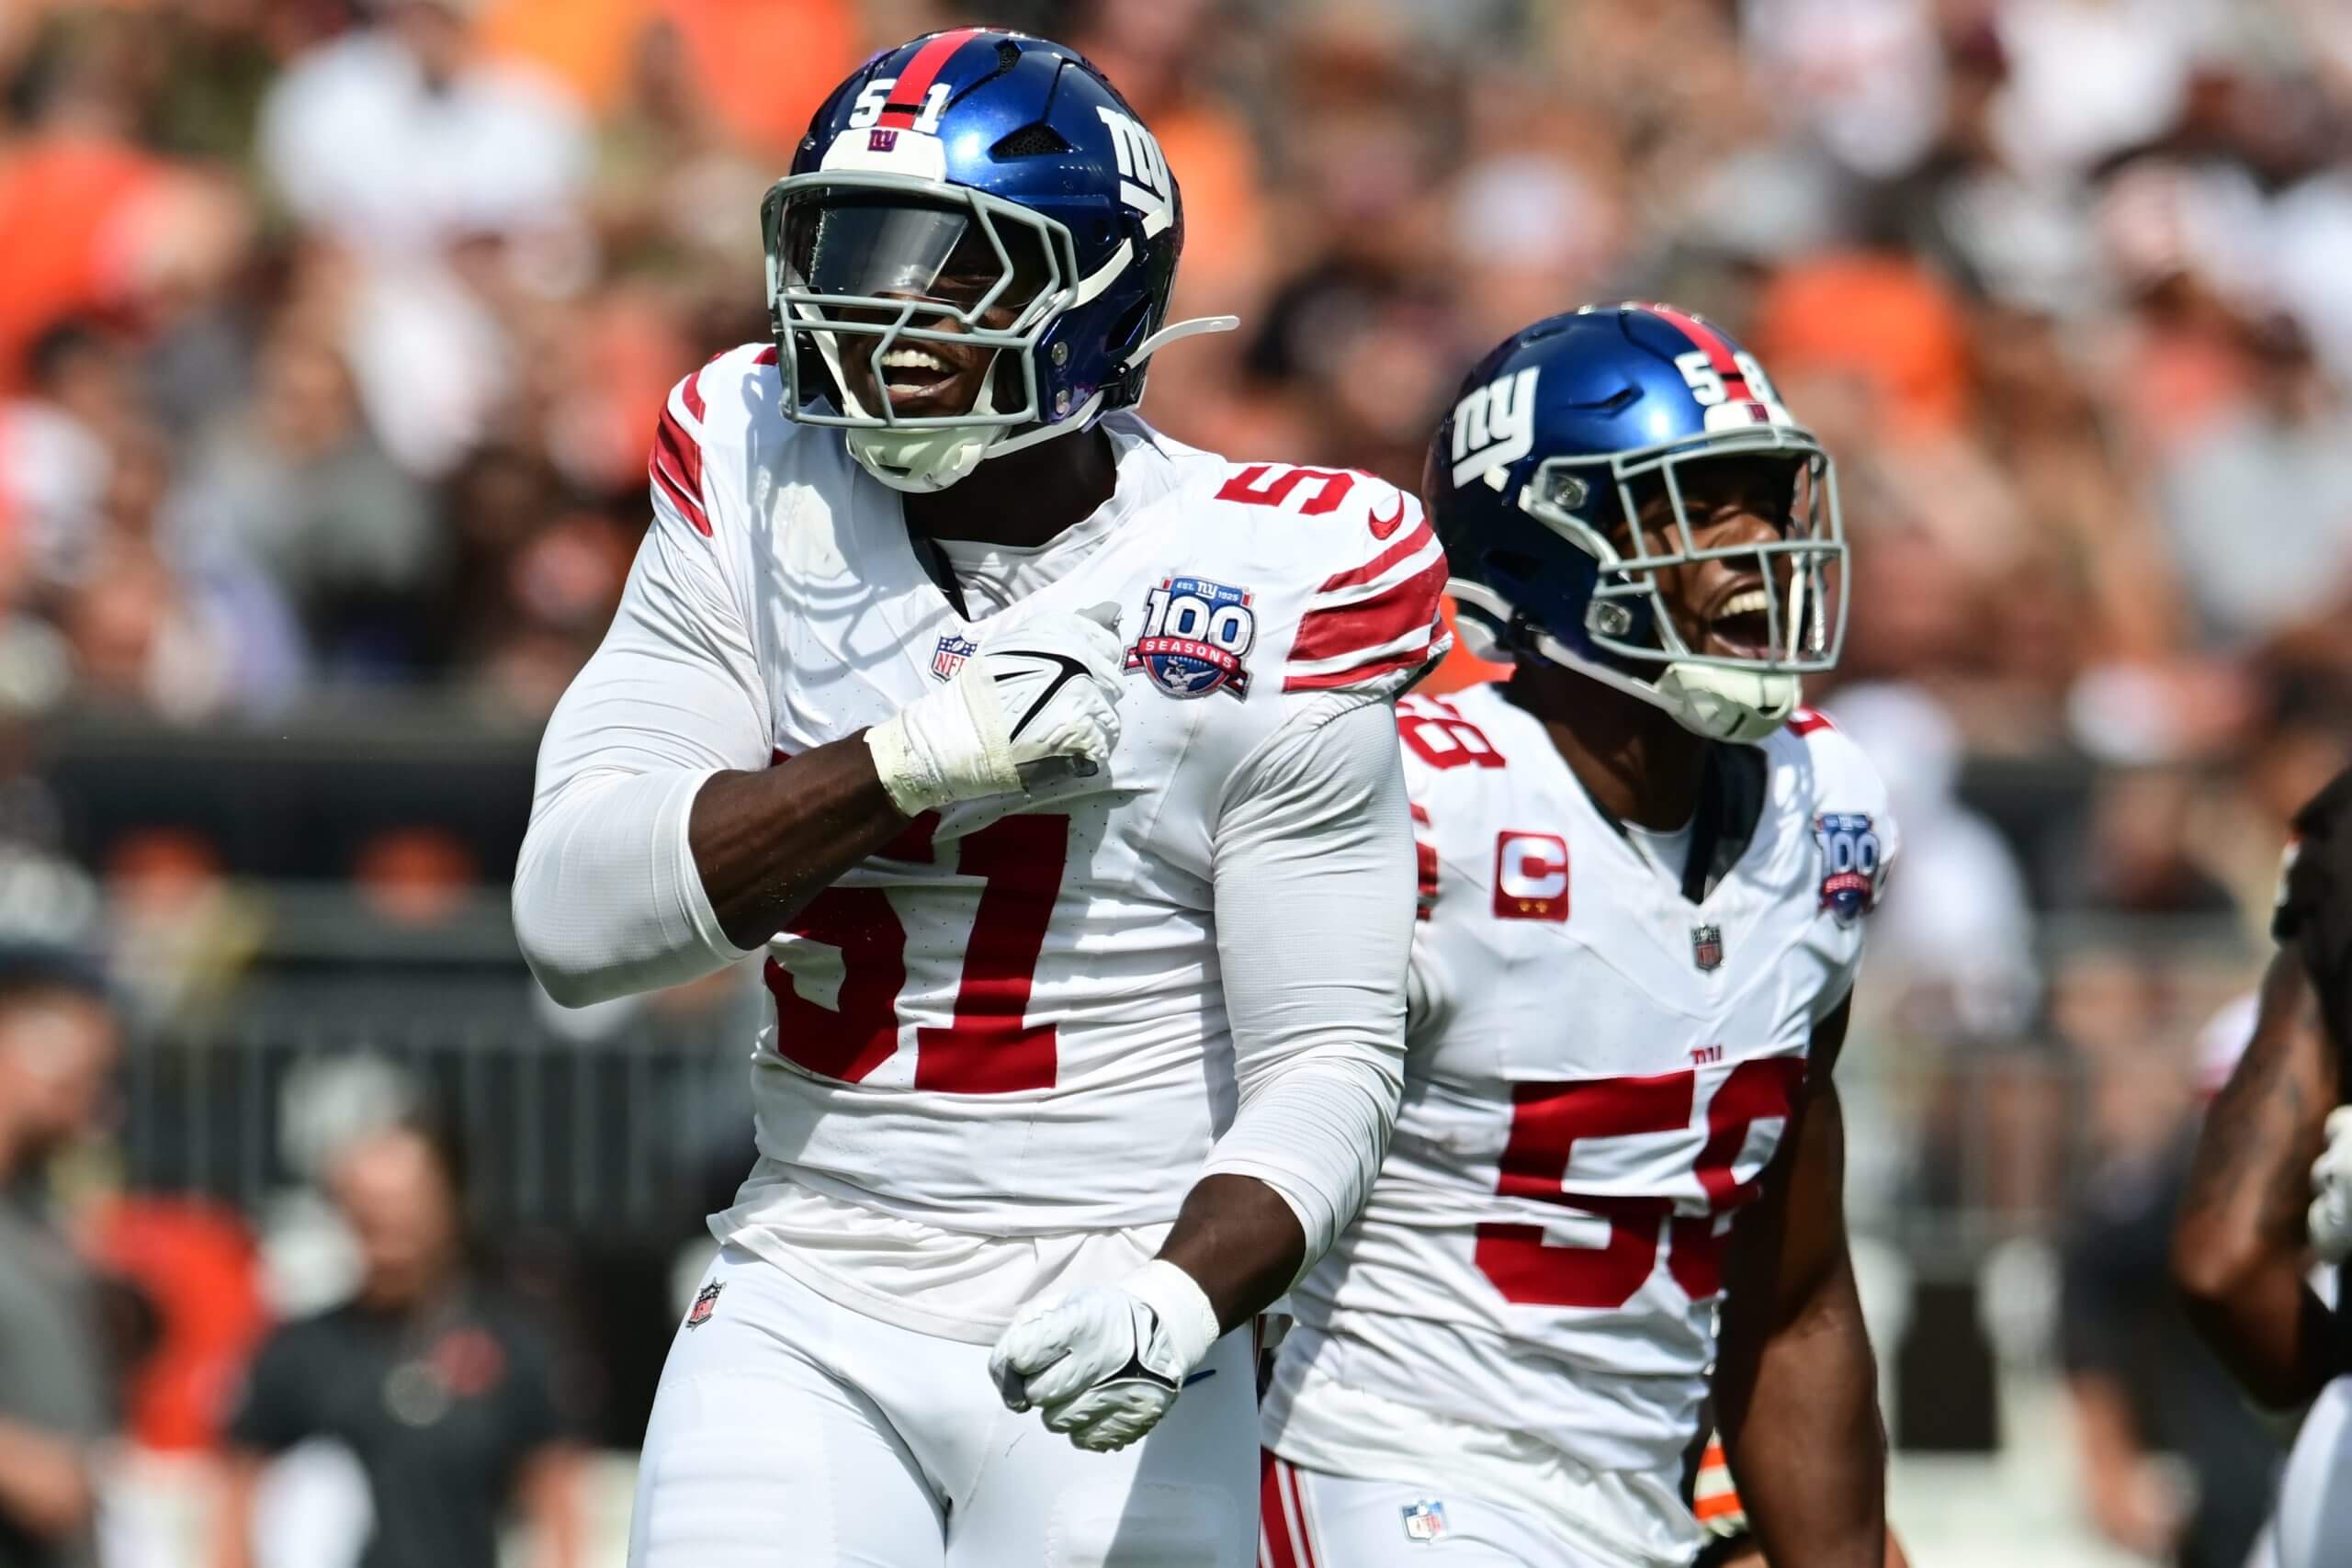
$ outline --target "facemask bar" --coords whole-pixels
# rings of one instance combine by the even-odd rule
[[[1522,510],[1594,557],[1601,568],[1584,630],[1596,648],[1623,658],[1663,664],[1693,664],[1766,673],[1810,674],[1834,669],[1842,647],[1848,602],[1842,579],[1847,557],[1833,459],[1810,433],[1792,426],[1772,425],[1692,436],[1607,458],[1622,513],[1628,521],[1636,553],[1625,556],[1576,512],[1589,505],[1590,484],[1577,470],[1592,470],[1600,459],[1552,458],[1541,463],[1519,500]],[[1694,536],[1677,471],[1686,464],[1726,457],[1783,456],[1801,460],[1805,477],[1803,514],[1792,516],[1790,537],[1702,549]],[[1657,584],[1658,570],[1707,559],[1736,559],[1755,565],[1765,585],[1769,657],[1715,655],[1690,648],[1679,633]],[[1637,513],[1632,481],[1655,472],[1661,475],[1671,505],[1678,550],[1651,555],[1646,535],[1629,524]],[[1656,643],[1630,640],[1645,607]],[[1840,581],[1833,604],[1830,568],[1838,568]],[[1780,584],[1784,559],[1788,582]]]
[[[845,428],[914,430],[1019,426],[1044,418],[1035,351],[1052,324],[1079,300],[1080,287],[1072,237],[1063,224],[1016,204],[976,190],[904,175],[842,170],[789,176],[772,186],[763,203],[763,221],[772,327],[780,342],[787,408],[800,423]],[[823,293],[795,281],[786,250],[786,224],[795,200],[845,192],[868,191],[901,196],[912,205],[942,209],[962,207],[996,257],[999,274],[987,291],[969,306],[876,296]],[[884,392],[878,412],[865,410],[851,388],[839,346],[845,336],[876,338],[871,358],[880,386],[879,362],[899,343],[933,343],[995,350],[971,411],[953,415],[899,416]],[[1035,233],[1047,275],[1013,322],[1000,329],[982,326],[979,320],[1012,286],[1019,271],[998,225],[1015,224]],[[1023,400],[1012,410],[991,407],[998,371],[1008,350],[1019,368]],[[798,348],[815,348],[835,384],[829,389],[804,386]],[[889,320],[845,321],[828,312],[846,309],[889,314]],[[915,326],[914,321],[954,318],[965,330]],[[814,400],[825,389],[837,394],[842,406],[831,412]]]

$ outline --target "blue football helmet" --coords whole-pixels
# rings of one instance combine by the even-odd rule
[[[967,27],[928,35],[873,57],[820,107],[786,175],[769,190],[762,209],[772,329],[779,346],[786,414],[801,423],[846,428],[851,453],[884,483],[906,491],[936,491],[965,478],[982,458],[1088,428],[1103,413],[1140,400],[1148,355],[1178,335],[1236,325],[1231,317],[1163,326],[1182,238],[1181,195],[1157,143],[1106,79],[1073,50],[1027,34]]]
[[[1430,449],[1425,488],[1436,528],[1450,558],[1458,622],[1469,644],[1497,658],[1535,658],[1573,669],[1664,708],[1687,728],[1717,739],[1755,742],[1786,721],[1801,698],[1801,676],[1834,667],[1843,637],[1845,553],[1833,461],[1812,434],[1792,421],[1757,360],[1708,321],[1661,304],[1586,308],[1536,322],[1500,344],[1469,373]],[[1788,460],[1791,501],[1778,538],[1702,548],[1684,502],[1680,479],[1694,463],[1761,457]],[[1735,593],[1717,613],[1762,614],[1764,636],[1750,654],[1694,649],[1675,625],[1658,586],[1659,572],[1710,558],[1753,565],[1763,589]],[[1662,491],[1670,502],[1671,525],[1656,551],[1650,533],[1632,525],[1641,497]]]

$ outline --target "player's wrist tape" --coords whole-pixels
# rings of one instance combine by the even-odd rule
[[[865,739],[880,781],[895,806],[909,818],[957,801],[1018,791],[1022,785],[993,693],[976,660],[945,688],[925,695],[886,722],[867,729]]]
[[[1124,1289],[1150,1307],[1157,1316],[1169,1348],[1178,1358],[1178,1378],[1191,1372],[1207,1354],[1222,1333],[1215,1308],[1198,1283],[1184,1269],[1159,1258],[1144,1265],[1121,1282]]]

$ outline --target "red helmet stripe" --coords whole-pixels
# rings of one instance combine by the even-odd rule
[[[1663,304],[1652,303],[1641,307],[1679,331],[1706,354],[1713,369],[1724,380],[1730,400],[1736,401],[1757,400],[1727,342],[1709,325],[1698,318]]]
[[[951,58],[962,46],[986,30],[978,28],[964,28],[943,32],[922,44],[893,85],[878,124],[888,127],[911,128],[928,93]]]

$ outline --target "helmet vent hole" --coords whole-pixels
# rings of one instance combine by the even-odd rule
[[[1106,341],[1112,351],[1114,365],[1125,365],[1127,355],[1145,334],[1154,301],[1147,299],[1138,301],[1122,315],[1112,326],[1106,335]]]
[[[1011,72],[1018,63],[1021,57],[1021,51],[1018,45],[1009,39],[1000,40],[997,46],[997,71],[1000,74]]]
[[[1065,154],[1072,152],[1072,146],[1063,135],[1042,120],[1014,130],[998,141],[990,149],[990,157],[1000,160]]]

